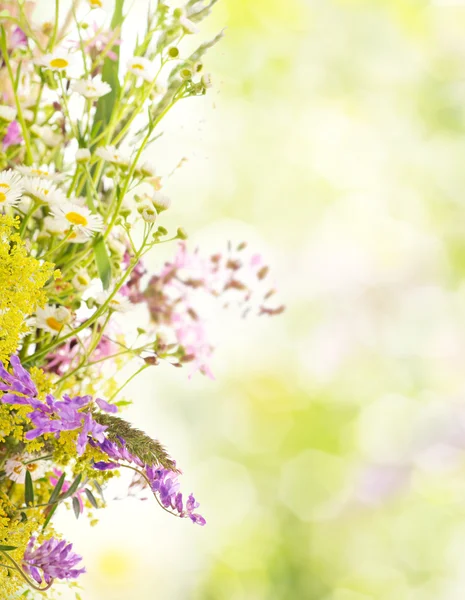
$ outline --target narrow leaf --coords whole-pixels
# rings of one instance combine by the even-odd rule
[[[60,493],[65,480],[66,475],[67,474],[63,473],[57,483],[51,495],[49,500],[49,504],[51,504],[55,503],[58,499]]]
[[[99,508],[96,500],[90,489],[89,491],[86,487],[85,492],[87,497],[92,506],[97,509]]]
[[[52,517],[58,506],[57,502],[55,504],[49,507],[47,507],[46,511],[48,511],[47,514],[42,530],[43,531],[45,530]]]
[[[75,479],[68,490],[64,493],[62,494],[61,499],[65,499],[71,497],[76,491],[77,490],[82,478],[82,474],[79,474]]]
[[[100,234],[96,239],[94,250],[97,267],[104,289],[108,289],[110,284],[111,278],[111,265],[110,260],[108,255],[103,237]]]
[[[76,519],[78,519],[80,515],[80,507],[79,500],[75,497],[73,497],[72,500],[73,508]]]
[[[104,499],[104,497],[103,490],[99,483],[95,480],[94,479],[93,483],[95,487],[95,488],[98,492],[102,498],[103,501]]]
[[[12,551],[16,549],[18,548],[16,546],[4,545],[0,545],[0,551]]]
[[[29,505],[33,505],[34,503],[34,493],[32,479],[29,470],[26,470],[25,479],[25,502],[27,506]]]

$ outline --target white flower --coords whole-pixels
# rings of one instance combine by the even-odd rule
[[[199,32],[199,30],[195,23],[193,22],[189,19],[187,17],[181,16],[179,20],[179,22],[183,28],[184,32],[188,34],[194,34]]]
[[[103,82],[101,77],[102,76],[98,75],[93,78],[90,78],[86,80],[78,80],[73,82],[72,86],[72,90],[77,93],[88,99],[97,99],[111,92],[111,88],[109,84],[105,82]]]
[[[46,305],[43,309],[38,308],[36,312],[36,321],[35,326],[38,328],[53,334],[58,334],[68,324],[71,319],[71,314],[66,308],[62,306]]]
[[[76,152],[76,162],[81,163],[85,163],[89,161],[91,157],[91,154],[89,149],[85,148],[79,148]]]
[[[72,225],[75,231],[89,236],[103,229],[103,220],[101,216],[93,213],[85,206],[81,206],[75,203],[67,201],[60,204],[52,206],[52,212],[58,219],[62,221],[65,229],[69,230]]]
[[[61,144],[63,138],[61,134],[55,132],[52,127],[47,125],[41,126],[35,124],[30,127],[30,131],[44,142],[44,144],[50,148],[53,148]]]
[[[134,56],[128,61],[127,66],[128,70],[135,75],[141,77],[146,81],[151,82],[155,79],[155,69],[154,65],[151,61],[144,57]]]
[[[34,164],[30,166],[21,165],[15,168],[23,175],[31,177],[40,177],[38,178],[54,181],[60,181],[64,180],[66,176],[64,174],[55,172],[55,165],[39,165]]]
[[[55,235],[59,234],[64,233],[63,224],[61,220],[49,215],[45,217],[43,225],[45,230],[49,233]]]
[[[69,67],[71,63],[71,59],[69,55],[66,51],[55,50],[53,53],[42,56],[37,62],[38,65],[43,67],[47,69],[58,71],[65,71]]]
[[[7,460],[5,464],[5,471],[8,478],[13,481],[20,484],[24,484],[25,482],[26,471],[29,471],[32,480],[34,481],[44,476],[46,471],[45,465],[43,461],[34,461],[32,456],[28,454],[22,456],[18,455]]]
[[[112,298],[109,303],[109,308],[116,312],[125,313],[132,309],[133,306],[129,299],[118,292]],[[101,305],[105,304],[112,293],[109,292],[101,292],[96,298],[97,303]]]
[[[99,147],[96,151],[96,155],[101,158],[108,162],[118,165],[123,166],[128,166],[130,162],[130,159],[113,146],[107,146],[103,147]]]
[[[209,73],[204,73],[201,78],[201,82],[205,88],[211,88],[213,84],[212,83],[211,74]]]
[[[11,107],[6,105],[0,105],[0,119],[6,121],[12,121],[16,118],[17,112],[16,108]]]
[[[18,204],[23,192],[23,187],[20,176],[10,169],[0,172],[0,207],[11,206]]]
[[[89,286],[91,282],[88,272],[84,269],[79,269],[75,275],[72,280],[73,285],[78,291],[82,291],[86,290]]]
[[[27,108],[22,108],[22,114],[25,120],[25,121],[32,122],[34,119],[34,112],[31,110]]]
[[[63,192],[57,188],[57,186],[49,180],[35,177],[26,177],[23,181],[25,193],[36,198],[45,203],[50,204],[65,202],[66,198]]]
[[[156,173],[155,169],[151,163],[147,161],[137,166],[137,172],[145,177],[154,177]]]

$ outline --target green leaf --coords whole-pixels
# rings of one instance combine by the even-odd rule
[[[99,483],[95,480],[94,479],[93,483],[95,487],[95,488],[98,492],[102,498],[103,501],[104,499],[104,497],[103,490]]]
[[[48,513],[44,522],[44,524],[42,528],[42,530],[43,532],[46,528],[52,517],[58,506],[58,505],[56,502],[53,506],[49,507],[47,507],[46,511],[48,511]]]
[[[85,492],[87,497],[92,506],[97,509],[99,508],[96,500],[90,489],[89,491],[86,487]]]
[[[82,478],[82,474],[79,474],[75,479],[68,490],[64,493],[62,494],[61,499],[65,499],[70,497],[75,493],[78,488]]]
[[[27,506],[29,505],[33,505],[34,503],[34,493],[32,479],[29,470],[26,470],[25,479],[25,502]]]
[[[80,515],[80,507],[79,500],[75,497],[73,497],[72,500],[73,508],[76,519],[78,519]]]
[[[103,96],[98,101],[93,125],[100,124],[99,130],[103,129],[109,123],[117,97],[119,96],[121,88],[118,75],[119,67],[119,59],[120,51],[118,45],[114,45],[111,50],[117,56],[117,60],[113,60],[107,56],[104,61],[102,72],[102,80],[110,85],[112,89],[110,93]],[[124,0],[115,0],[115,6],[111,23],[111,29],[112,31],[121,26],[124,20],[123,11]]]
[[[4,545],[0,545],[0,551],[12,551],[16,549],[18,548],[16,546]]]
[[[109,257],[106,248],[103,236],[98,235],[95,242],[94,246],[94,250],[97,267],[102,284],[104,289],[108,289],[110,284],[111,278],[111,265]]]
[[[65,480],[66,475],[64,472],[59,479],[51,495],[49,500],[49,504],[51,504],[55,503],[58,499],[60,493]]]

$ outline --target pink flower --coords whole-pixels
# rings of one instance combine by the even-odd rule
[[[5,150],[9,147],[13,145],[17,145],[21,144],[23,140],[20,129],[19,125],[16,121],[12,121],[8,126],[6,133],[3,139],[3,149]]]

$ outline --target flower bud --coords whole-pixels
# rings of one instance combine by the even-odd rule
[[[174,46],[173,46],[168,49],[168,56],[172,59],[176,59],[178,58],[180,53],[178,48]]]
[[[76,162],[81,163],[86,163],[90,161],[91,155],[90,150],[86,148],[79,148],[76,153]]]
[[[181,240],[186,240],[188,239],[188,235],[184,228],[181,227],[177,229],[177,238]]]
[[[153,223],[156,221],[158,214],[155,208],[145,203],[141,205],[137,208],[137,209],[140,215],[141,215],[145,222],[149,223]]]
[[[152,202],[158,213],[162,212],[166,210],[171,206],[171,202],[170,198],[164,195],[159,192],[155,192],[152,197]]]

